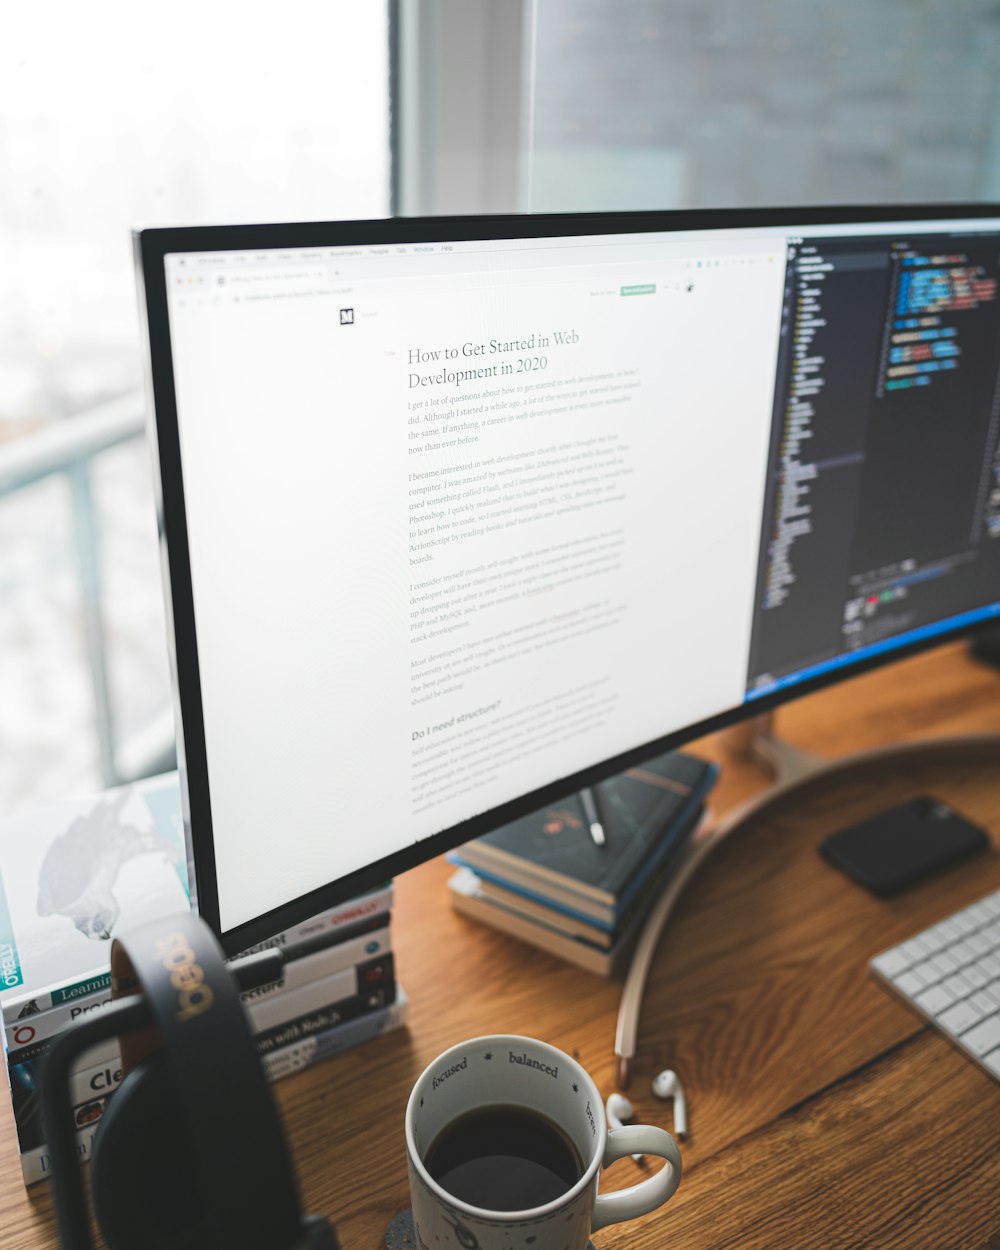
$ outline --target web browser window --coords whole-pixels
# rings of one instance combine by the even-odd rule
[[[743,700],[784,276],[784,254],[771,238],[652,240],[646,237],[227,255],[174,255],[167,258],[171,329],[217,857],[225,925],[236,924],[316,885],[545,783]],[[296,833],[265,875],[256,871],[269,843],[286,826]],[[666,654],[688,657],[683,665],[658,663]]]

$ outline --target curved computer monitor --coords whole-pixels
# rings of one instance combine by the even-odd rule
[[[470,218],[149,230],[136,235],[150,358],[182,746],[199,907],[231,952],[480,833],[656,753],[797,694],[994,619],[1000,611],[1000,207],[944,207]]]

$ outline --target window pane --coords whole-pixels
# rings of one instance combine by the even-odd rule
[[[52,477],[0,501],[0,691],[0,760],[0,815],[38,805],[43,795],[60,796],[73,781],[99,780],[92,694],[86,664],[84,639],[80,624],[80,587],[74,571],[69,488],[66,480]]]
[[[0,49],[0,262],[5,291],[0,306],[0,421],[63,414],[140,382],[130,231],[134,225],[313,219],[386,215],[389,185],[387,16],[384,5],[292,0],[277,9],[271,4],[216,5],[200,2],[147,5],[111,0],[96,8],[69,0],[47,0],[46,4],[16,6],[7,13]]]
[[[530,207],[535,211],[911,201],[966,201],[995,197],[1000,187],[994,137],[1000,107],[995,89],[1000,50],[1000,11],[986,0],[844,0],[834,5],[771,0],[536,0]]]
[[[388,5],[344,0],[288,0],[282,5],[248,2],[237,6],[178,0],[168,5],[106,0],[95,8],[70,0],[46,0],[45,4],[13,6],[5,15],[0,61],[0,467],[13,442],[60,465],[54,470],[0,473],[0,719],[0,817],[111,782],[171,731],[165,632],[148,454],[141,438],[142,376],[131,233],[135,226],[385,216],[390,206]],[[92,408],[106,400],[129,413],[118,443],[104,447]],[[95,430],[89,451],[58,453],[76,434]]]

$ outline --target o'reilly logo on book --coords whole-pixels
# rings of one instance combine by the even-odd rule
[[[169,977],[170,984],[178,992],[178,1006],[177,1019],[184,1022],[196,1017],[210,1008],[214,1000],[212,989],[205,982],[205,972],[197,962],[192,948],[180,933],[174,933],[156,942],[156,953]]]
[[[7,990],[23,984],[23,976],[15,943],[12,923],[7,899],[0,879],[0,989]]]
[[[10,942],[2,942],[0,946],[0,983],[3,989],[9,989],[22,984],[23,980],[16,950]]]

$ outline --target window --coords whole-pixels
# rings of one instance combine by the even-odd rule
[[[145,5],[111,1],[96,8],[53,0],[8,12],[0,52],[0,251],[5,296],[0,303],[0,710],[0,815],[168,763],[172,739],[165,639],[148,454],[143,444],[142,374],[130,232],[135,225],[382,216],[390,209],[388,7],[340,0],[291,0],[279,10],[262,3]]]
[[[995,85],[1000,58],[1000,11],[981,0],[849,0],[826,6],[794,0],[533,0],[498,4],[484,0],[401,3],[400,44],[401,202],[406,212],[562,211],[989,200],[1000,196],[1000,103]]]
[[[533,0],[534,66],[527,176],[531,211],[854,203],[969,201],[996,197],[1000,169],[995,137],[998,115],[996,76],[1000,55],[1000,12],[975,0],[851,0],[825,6],[782,0]]]

